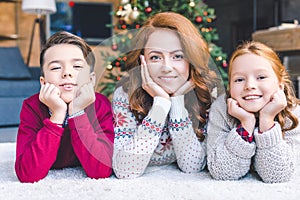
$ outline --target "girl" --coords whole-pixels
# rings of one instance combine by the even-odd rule
[[[113,168],[117,178],[133,178],[143,174],[147,166],[168,164],[176,162],[181,170],[185,172],[198,172],[203,169],[206,164],[206,149],[203,140],[206,121],[206,113],[212,102],[211,90],[215,87],[217,79],[215,75],[208,67],[209,54],[207,46],[198,31],[188,19],[179,14],[168,12],[157,14],[148,20],[139,31],[135,38],[133,50],[129,53],[126,65],[130,69],[128,78],[122,82],[123,84],[115,90],[113,98],[113,109],[115,121],[115,146],[113,158]]]
[[[300,115],[299,101],[295,95],[293,86],[289,76],[285,68],[276,54],[272,49],[258,42],[245,42],[243,45],[239,46],[232,56],[229,63],[229,93],[227,97],[224,95],[219,97],[211,107],[208,125],[207,136],[207,156],[208,168],[211,174],[215,179],[230,180],[239,179],[248,173],[252,164],[263,181],[271,183],[288,181],[291,177],[296,167],[295,158],[299,157],[299,153],[300,131],[298,119]]]

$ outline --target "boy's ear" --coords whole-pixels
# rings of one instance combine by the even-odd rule
[[[40,76],[40,85],[44,85],[45,83],[44,77],[42,76]]]
[[[91,72],[93,73],[90,73],[90,79],[94,87],[95,87],[96,83],[96,76],[95,72]]]

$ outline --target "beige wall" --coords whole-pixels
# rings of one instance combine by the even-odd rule
[[[18,16],[18,9],[19,9],[17,5],[13,3],[8,3],[0,2],[0,46],[16,46],[17,42],[17,40],[6,40],[3,38],[11,36],[14,34],[17,34]]]

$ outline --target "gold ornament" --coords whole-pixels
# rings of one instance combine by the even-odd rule
[[[195,2],[192,0],[191,0],[189,4],[190,7],[195,7]]]
[[[129,2],[128,4],[124,5],[124,11],[123,9],[124,14],[123,17],[124,15],[124,20],[127,24],[131,24],[132,22],[130,18],[130,15],[132,11],[132,6]]]
[[[123,15],[125,14],[123,10],[123,7],[121,6],[119,6],[119,8],[116,13],[116,16],[120,18],[125,16]]]
[[[125,4],[129,3],[129,0],[121,0],[120,2],[121,4]]]
[[[133,36],[130,32],[127,37],[129,38],[127,39],[132,39],[133,37]]]
[[[140,13],[139,12],[137,8],[138,7],[134,7],[134,8],[130,14],[130,19],[133,21],[135,21],[138,17]]]
[[[108,70],[110,70],[114,67],[110,64],[106,66],[107,71]]]

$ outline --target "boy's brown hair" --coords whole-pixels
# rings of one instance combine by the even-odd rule
[[[93,72],[94,70],[95,61],[95,57],[93,52],[90,46],[80,37],[65,31],[59,31],[52,35],[47,41],[40,54],[40,56],[41,76],[44,76],[43,66],[44,62],[44,57],[45,53],[50,47],[61,44],[71,44],[76,46],[80,48],[81,49],[83,54],[86,61],[90,67],[90,71]]]

